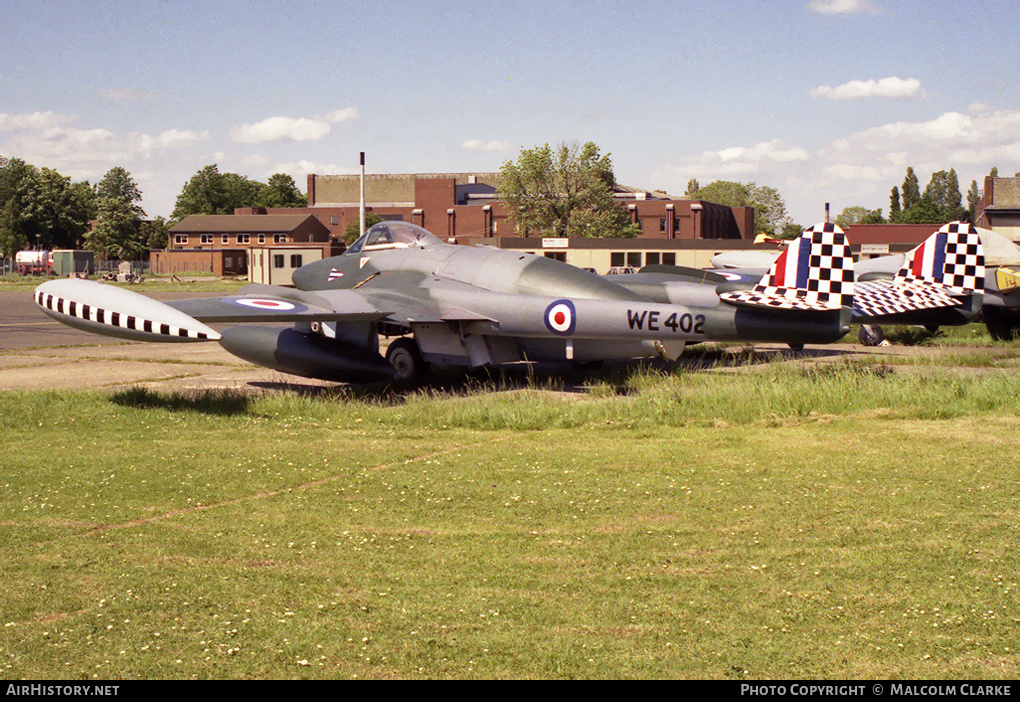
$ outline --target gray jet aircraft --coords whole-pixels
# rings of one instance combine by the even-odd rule
[[[754,289],[730,290],[726,278],[702,271],[697,284],[663,287],[653,297],[553,259],[501,249],[446,244],[423,228],[399,221],[376,224],[342,255],[307,264],[293,273],[294,288],[250,284],[233,296],[160,302],[122,288],[81,280],[54,280],[37,287],[36,301],[47,314],[68,325],[101,334],[146,341],[215,341],[242,359],[289,374],[343,382],[368,382],[392,378],[403,380],[421,377],[428,365],[474,367],[526,361],[592,362],[660,356],[676,360],[685,345],[709,340],[778,342],[793,345],[835,342],[848,332],[853,290],[852,260],[844,236],[829,226],[809,230],[786,250]],[[393,337],[385,358],[380,354],[379,335]],[[208,324],[228,325],[217,331]]]

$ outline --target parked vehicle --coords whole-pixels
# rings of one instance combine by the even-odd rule
[[[53,260],[51,251],[36,250],[32,251],[21,251],[16,253],[15,260],[15,264],[18,274],[23,276],[32,275],[49,275],[53,273]]]

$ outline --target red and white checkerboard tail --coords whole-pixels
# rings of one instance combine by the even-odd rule
[[[928,284],[946,288],[951,292],[966,294],[984,290],[985,264],[980,236],[972,224],[961,222],[951,222],[941,227],[920,245],[907,254],[904,264],[894,277],[894,283],[902,285]]]
[[[735,305],[784,309],[825,311],[852,306],[854,281],[853,260],[849,245],[842,230],[832,223],[820,223],[809,228],[781,254],[753,290],[724,292],[719,295],[722,300]]]

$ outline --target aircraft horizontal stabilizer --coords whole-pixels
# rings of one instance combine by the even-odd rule
[[[782,252],[762,279],[752,290],[720,291],[719,296],[722,301],[736,306],[801,311],[831,311],[851,306],[854,292],[853,258],[846,237],[839,227],[831,223],[822,223],[806,229],[798,240],[794,241]]]
[[[856,283],[853,314],[856,319],[872,319],[930,309],[960,307],[966,298],[984,290],[985,267],[983,249],[978,232],[972,225],[961,222],[953,222],[943,226],[905,257],[904,266],[890,279],[872,280]]]

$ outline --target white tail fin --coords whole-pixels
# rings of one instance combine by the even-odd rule
[[[831,223],[820,223],[805,230],[801,237],[788,246],[753,290],[724,292],[719,295],[722,300],[734,305],[801,310],[835,310],[852,305],[854,286],[853,259],[846,237],[839,227]]]

